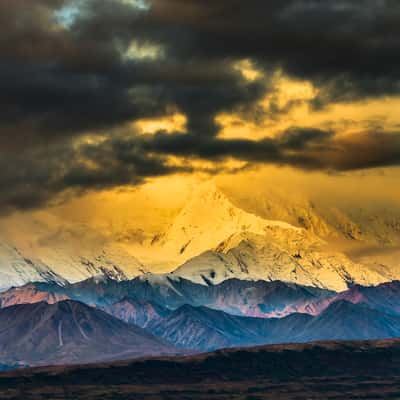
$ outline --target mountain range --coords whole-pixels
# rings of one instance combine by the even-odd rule
[[[91,278],[80,283],[62,285],[54,283],[31,283],[22,287],[14,288],[0,294],[0,321],[3,327],[0,346],[3,350],[2,359],[8,364],[34,365],[59,362],[74,363],[123,358],[181,351],[206,351],[229,347],[261,345],[270,343],[303,342],[320,340],[355,339],[379,339],[400,337],[400,283],[396,281],[372,287],[355,286],[343,292],[338,293],[327,290],[276,281],[272,282],[231,279],[216,285],[199,284],[171,275],[147,275],[128,281],[120,281],[107,278]]]
[[[319,308],[329,304],[329,300],[336,296],[336,292],[322,289],[277,281],[271,282],[230,279],[218,284],[203,285],[172,275],[156,275],[148,274],[129,281],[119,281],[108,278],[93,278],[73,284],[60,285],[53,283],[31,283],[21,287],[12,288],[0,294],[0,307],[23,303],[33,303],[39,301],[49,301],[50,303],[64,299],[70,299],[80,301],[99,307],[108,307],[121,304],[128,299],[130,303],[135,302],[136,306],[147,304],[157,304],[167,309],[174,310],[186,304],[194,306],[206,306],[210,308],[218,309],[236,315],[265,317],[284,316],[294,312],[315,313]]]
[[[209,351],[230,347],[322,340],[365,339],[383,339],[400,337],[400,280],[400,270],[391,264],[364,263],[347,252],[332,245],[328,227],[324,235],[317,225],[262,217],[238,207],[211,182],[197,187],[163,231],[138,243],[130,243],[81,223],[67,222],[48,212],[15,213],[0,219],[0,327],[0,367],[98,362],[147,356]],[[361,240],[355,231],[345,240],[357,242]],[[161,272],[150,272],[155,268]]]
[[[363,304],[377,310],[390,314],[400,314],[400,280],[369,287],[356,285],[343,292],[337,292],[278,281],[253,281],[230,279],[218,284],[202,285],[171,275],[156,275],[148,274],[129,281],[119,281],[109,278],[93,278],[73,284],[64,285],[40,282],[12,288],[0,294],[0,307],[2,308],[18,304],[33,303],[44,301],[50,304],[67,299],[80,301],[90,305],[111,310],[114,306],[124,316],[124,320],[129,319],[130,311],[135,320],[135,313],[146,308],[155,314],[163,315],[169,310],[175,310],[183,305],[202,306],[226,312],[233,315],[265,318],[282,317],[295,313],[304,313],[317,316],[332,303],[343,300],[356,304]]]
[[[201,352],[230,347],[251,346],[276,343],[308,342],[318,340],[383,339],[400,337],[400,314],[391,314],[376,310],[362,303],[356,304],[343,300],[339,300],[332,303],[318,315],[295,313],[282,318],[258,318],[237,316],[202,306],[196,307],[186,304],[173,311],[147,302],[137,303],[125,299],[105,312],[73,300],[63,300],[53,304],[42,302],[10,306],[0,310],[0,354],[2,365],[24,366],[89,363],[152,356],[186,354],[192,352]],[[128,313],[121,312],[121,303],[123,308],[130,304]],[[135,309],[133,318],[131,308]]]
[[[321,340],[382,339],[400,337],[400,315],[392,315],[380,312],[364,305],[356,304],[341,300],[333,303],[318,316],[295,313],[283,318],[268,318],[264,319],[234,316],[223,312],[202,307],[183,306],[165,318],[146,325],[150,331],[179,347],[207,351],[222,348],[230,347],[251,346],[263,344],[276,343],[306,342]]]
[[[66,283],[75,283],[94,276],[104,275],[119,280],[128,280],[152,270],[164,273],[171,272],[176,275],[200,284],[219,283],[230,278],[246,280],[278,280],[340,291],[356,284],[367,286],[400,279],[400,272],[395,263],[377,263],[360,257],[353,259],[345,252],[332,246],[327,231],[315,229],[315,225],[302,223],[300,218],[294,226],[293,218],[282,212],[282,217],[290,221],[267,219],[248,212],[233,204],[226,195],[211,182],[206,182],[193,191],[182,208],[163,231],[146,240],[121,241],[118,233],[107,234],[86,224],[62,220],[60,217],[45,211],[13,214],[0,220],[0,288],[4,289],[35,281]],[[347,241],[356,244],[363,242],[356,234],[347,237]]]

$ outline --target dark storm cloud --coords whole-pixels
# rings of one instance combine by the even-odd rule
[[[334,98],[347,99],[362,96],[399,93],[400,63],[399,47],[400,43],[400,2],[391,0],[340,0],[336,1],[304,0],[271,1],[257,0],[242,1],[238,0],[205,1],[189,0],[152,0],[153,7],[145,27],[147,34],[165,42],[177,57],[219,58],[223,57],[244,58],[248,57],[256,61],[260,67],[280,67],[288,74],[301,78],[311,79],[318,85],[329,90]],[[174,44],[174,38],[180,36],[187,38]]]
[[[176,156],[191,160],[208,160],[218,163],[214,169],[203,169],[211,174],[223,171],[224,165],[217,162],[232,158],[245,162],[247,166],[265,163],[272,163],[283,166],[291,166],[309,170],[343,171],[384,166],[400,166],[400,132],[383,132],[369,131],[346,137],[341,136],[329,131],[293,127],[274,138],[267,138],[257,141],[245,139],[222,139],[210,135],[200,136],[182,133],[173,134],[160,132],[154,135],[144,135],[128,137],[121,136],[108,138],[98,142],[89,142],[78,146],[67,142],[59,142],[46,147],[42,146],[12,154],[6,155],[0,159],[0,190],[3,194],[0,198],[0,211],[4,212],[16,208],[29,208],[41,206],[59,198],[60,194],[73,195],[95,189],[104,189],[124,185],[135,185],[143,183],[146,178],[176,173],[185,173],[194,171],[189,164],[172,165],[167,156]]]
[[[310,142],[314,145],[318,143],[323,144],[327,143],[327,141],[333,137],[334,132],[319,129],[305,128],[299,128],[293,127],[285,131],[281,137],[281,144],[290,149],[300,150],[306,148]]]
[[[322,91],[312,104],[319,107],[331,101],[345,101],[371,95],[398,94],[400,89],[400,24],[400,6],[398,2],[381,0],[324,1],[298,0],[276,1],[252,0],[244,2],[236,0],[203,1],[195,0],[152,0],[147,10],[116,0],[101,1],[97,0],[3,0],[0,4],[0,50],[2,56],[0,102],[2,110],[1,128],[6,134],[14,136],[16,130],[26,138],[33,134],[33,142],[42,135],[47,140],[65,134],[71,135],[86,130],[106,129],[136,118],[158,116],[175,107],[187,115],[190,134],[215,135],[219,131],[213,119],[220,111],[231,111],[238,107],[251,105],[265,93],[269,84],[261,79],[253,83],[245,82],[231,64],[235,61],[248,58],[268,73],[279,67],[291,75],[312,80]],[[124,56],[132,40],[161,46],[165,58],[157,60],[127,60]],[[75,6],[80,8],[66,29],[57,24],[57,18]]]
[[[249,104],[260,98],[265,91],[264,81],[249,83],[233,67],[231,62],[222,58],[210,61],[205,58],[194,61],[167,56],[161,60],[126,59],[125,55],[131,43],[136,37],[136,26],[144,22],[146,12],[117,0],[101,1],[90,0],[74,2],[81,5],[81,11],[68,29],[56,25],[56,16],[63,8],[74,5],[72,1],[21,0],[0,2],[0,23],[3,34],[0,38],[0,51],[2,55],[0,70],[0,101],[2,112],[1,126],[3,144],[13,143],[16,133],[34,144],[41,139],[56,139],[61,136],[78,134],[83,131],[96,131],[113,127],[128,121],[165,115],[167,110],[175,108],[187,114],[190,132],[200,135],[216,135],[218,130],[213,118],[218,112],[231,110],[242,104]],[[143,36],[142,41],[147,42],[147,38]]]
[[[261,110],[256,104],[266,93],[274,90],[269,78],[278,70],[295,78],[311,80],[320,91],[312,101],[313,107],[322,107],[333,102],[367,98],[371,96],[398,95],[400,90],[400,2],[391,0],[346,0],[328,1],[306,0],[153,0],[145,7],[134,7],[133,2],[116,0],[1,0],[0,5],[0,169],[1,208],[41,205],[60,193],[140,183],[146,178],[187,170],[169,166],[166,156],[211,160],[238,159],[250,163],[274,163],[308,169],[345,170],[399,164],[399,141],[395,133],[364,133],[345,140],[334,132],[293,127],[277,138],[254,141],[243,139],[221,139],[215,117],[222,112],[237,112],[254,121],[283,114],[297,104],[289,104],[283,108],[273,101],[268,110]],[[187,132],[168,135],[161,132],[153,136],[119,136],[124,124],[142,118],[158,117],[178,110],[187,116]],[[247,81],[234,65],[245,58],[265,73],[253,81]],[[140,46],[154,46],[161,52],[159,57],[126,57],[133,40]],[[81,145],[74,144],[74,137],[100,133],[106,136],[104,142]]]
[[[27,209],[44,205],[63,193],[75,194],[92,189],[105,189],[122,185],[134,185],[141,184],[148,177],[161,176],[178,172],[187,172],[191,170],[187,167],[179,167],[169,166],[164,157],[155,155],[147,155],[137,146],[129,149],[119,146],[117,142],[107,140],[101,143],[83,144],[79,148],[69,143],[57,143],[47,147],[41,147],[2,157],[0,161],[0,190],[2,194],[0,198],[0,211],[6,212],[15,208]]]
[[[135,145],[147,152],[197,158],[218,161],[230,157],[251,163],[273,163],[284,166],[292,166],[308,170],[345,171],[384,166],[400,166],[400,132],[385,132],[367,131],[352,135],[351,137],[343,136],[334,132],[307,128],[294,127],[285,131],[275,138],[267,138],[256,141],[244,139],[221,139],[214,137],[207,137],[200,139],[189,135],[179,134],[174,135],[161,133],[138,140],[138,138],[133,139]],[[133,142],[127,141],[122,146],[132,146]]]

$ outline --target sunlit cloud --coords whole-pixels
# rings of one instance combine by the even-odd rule
[[[136,40],[133,40],[127,50],[124,54],[124,59],[129,60],[145,60],[152,61],[163,58],[164,54],[164,51],[162,47],[158,45],[147,43],[141,43]]]
[[[153,134],[157,132],[162,131],[169,133],[180,132],[185,132],[186,129],[187,119],[184,114],[178,113],[174,113],[174,114],[160,118],[154,119],[145,119],[139,120],[135,122],[131,125],[133,129],[139,133],[144,134]]]
[[[150,6],[150,4],[145,0],[116,0],[118,1],[122,2],[120,3],[131,5],[137,8],[145,10],[149,8]]]
[[[78,1],[74,1],[69,3],[54,12],[54,16],[57,23],[62,27],[67,29],[71,28],[71,27],[79,14],[80,10],[80,6],[82,2],[82,0]]]
[[[234,68],[238,70],[243,76],[246,79],[250,81],[254,81],[261,78],[263,76],[263,72],[255,67],[253,62],[252,61],[248,59],[244,59],[234,64]]]

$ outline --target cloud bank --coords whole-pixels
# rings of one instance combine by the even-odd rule
[[[217,172],[221,161],[229,159],[239,160],[249,164],[270,163],[311,170],[341,171],[398,165],[400,161],[400,133],[392,130],[371,129],[348,136],[332,129],[294,126],[273,137],[266,132],[265,138],[259,140],[222,138],[216,117],[222,113],[238,113],[252,119],[259,111],[259,102],[274,89],[271,80],[276,70],[291,78],[310,81],[318,91],[308,104],[317,110],[339,102],[348,102],[400,95],[400,3],[392,0],[344,0],[336,1],[298,0],[277,1],[249,0],[155,0],[147,2],[114,0],[3,0],[0,4],[0,50],[2,57],[0,68],[0,167],[1,209],[38,207],[62,193],[141,183],[149,177],[194,171],[188,160],[214,161]],[[128,126],[138,120],[159,118],[174,112],[185,114],[187,121],[185,132],[168,133],[161,131],[152,135],[140,135]],[[242,60],[249,60],[260,73],[250,80],[236,66]],[[181,163],[171,162],[171,157],[182,159]]]

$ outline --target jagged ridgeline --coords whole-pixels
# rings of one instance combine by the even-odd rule
[[[107,235],[84,224],[67,222],[45,211],[10,216],[0,221],[0,288],[4,289],[35,281],[73,283],[95,276],[105,276],[120,280],[128,280],[149,271],[172,272],[176,275],[201,284],[215,284],[230,278],[273,281],[277,280],[339,291],[354,284],[373,285],[400,278],[400,270],[393,264],[369,262],[354,258],[330,246],[330,239],[324,234],[333,233],[328,229],[316,229],[314,224],[303,224],[305,216],[315,222],[315,210],[302,209],[296,223],[262,218],[238,208],[213,183],[207,182],[193,191],[178,214],[174,215],[164,231],[145,240],[137,241],[133,238],[121,241],[120,235]],[[349,237],[344,225],[336,222],[336,234]],[[333,222],[328,218],[323,225],[332,229]],[[279,212],[289,218],[288,213]],[[358,241],[357,237],[347,240]]]

